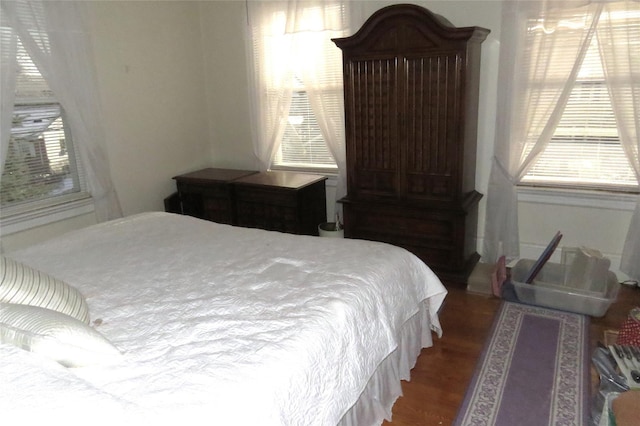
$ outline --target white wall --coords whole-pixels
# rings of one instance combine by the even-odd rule
[[[162,210],[162,199],[176,189],[171,177],[207,165],[210,160],[210,147],[208,131],[201,38],[198,20],[199,10],[197,2],[169,1],[145,2],[135,1],[118,2],[105,1],[89,4],[94,13],[94,41],[100,89],[104,109],[109,155],[114,183],[125,215],[152,210]]]
[[[249,101],[247,87],[247,59],[243,32],[246,24],[245,1],[103,1],[90,3],[94,21],[96,58],[114,180],[125,214],[163,209],[162,199],[174,190],[173,175],[207,166],[255,168],[249,121]],[[588,246],[601,249],[617,265],[631,215],[628,209],[632,204],[586,202],[565,206],[562,197],[555,197],[554,203],[544,199],[525,199],[519,203],[522,255],[535,258],[557,230],[564,232],[563,244]],[[415,1],[443,16],[457,26],[482,26],[490,29],[491,33],[483,44],[478,141],[477,189],[486,195],[493,147],[501,9],[501,1],[447,1]],[[359,1],[353,4],[363,19],[391,1]],[[29,243],[51,235],[51,229],[37,229],[23,239]],[[484,228],[485,198],[480,203],[479,239],[477,248],[481,251]],[[70,220],[66,226],[56,225],[54,233],[86,225],[86,217],[76,222]]]
[[[211,159],[211,147],[209,135],[206,99],[204,92],[204,68],[199,20],[199,2],[181,1],[87,1],[92,19],[91,25],[105,129],[108,146],[107,151],[112,169],[112,177],[125,215],[154,210],[163,210],[163,199],[176,190],[172,176],[210,165]],[[85,215],[2,237],[2,250],[9,252],[68,231],[95,223],[94,214]]]
[[[620,279],[625,279],[626,275],[619,271],[620,257],[635,204],[635,197],[627,197],[619,195],[611,195],[607,197],[600,197],[587,194],[580,196],[561,192],[551,196],[543,194],[521,194],[519,204],[519,219],[521,258],[537,258],[553,235],[560,230],[563,234],[561,246],[574,247],[582,245],[598,249],[611,259],[612,264],[611,269],[617,273]],[[559,262],[559,255],[557,251],[551,260]]]
[[[247,25],[246,6],[244,1],[206,1],[200,3],[200,24],[202,29],[205,84],[204,91],[207,97],[210,138],[212,153],[211,162],[213,166],[255,170],[258,166],[253,150],[249,118],[250,110],[249,104],[247,58],[244,33]]]

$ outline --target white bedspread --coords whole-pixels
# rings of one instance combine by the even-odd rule
[[[62,382],[67,394],[91,394],[81,402],[85,410],[100,393],[103,401],[122,407],[129,416],[143,416],[147,425],[153,415],[158,420],[223,425],[334,425],[355,402],[378,365],[397,346],[396,337],[403,323],[416,313],[423,300],[429,308],[432,330],[441,333],[437,312],[447,292],[437,278],[419,259],[403,249],[384,244],[354,240],[299,236],[221,225],[188,217],[162,213],[145,213],[76,231],[28,249],[6,255],[46,272],[78,288],[87,297],[92,320],[103,320],[96,328],[124,353],[123,360],[113,365],[65,370],[52,366],[38,370],[31,359],[26,374],[15,374],[22,386],[0,387],[0,412],[6,415],[14,410],[11,400],[28,399],[46,413],[55,405],[74,404],[75,398],[48,398],[41,384],[65,372],[70,378]],[[118,410],[100,409],[99,421]],[[3,359],[10,350],[0,346]]]

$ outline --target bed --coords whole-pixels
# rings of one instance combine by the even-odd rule
[[[116,348],[117,356],[68,368],[40,351],[26,351],[6,342],[0,344],[0,411],[5,419],[20,418],[23,422],[64,420],[68,423],[132,424],[297,425],[375,425],[390,417],[391,406],[401,393],[400,379],[407,379],[422,348],[429,347],[442,332],[437,315],[447,292],[432,270],[406,250],[382,243],[295,235],[224,225],[169,213],[156,212],[139,214],[85,228],[4,256],[77,289],[86,300],[90,319],[86,326]]]

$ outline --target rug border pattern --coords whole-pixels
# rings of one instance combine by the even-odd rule
[[[588,347],[588,317],[582,315],[539,307],[514,303],[504,301],[501,306],[492,327],[491,338],[486,344],[477,365],[483,367],[476,370],[461,408],[469,407],[461,419],[459,414],[455,425],[490,425],[495,423],[499,410],[499,405],[506,383],[506,374],[512,361],[513,350],[516,344],[518,333],[525,315],[534,315],[558,320],[560,325],[558,339],[566,343],[559,346],[556,363],[556,379],[552,393],[552,405],[550,411],[549,425],[570,426],[581,426],[585,423],[586,402],[584,398],[585,386],[588,386],[587,361],[583,354]]]

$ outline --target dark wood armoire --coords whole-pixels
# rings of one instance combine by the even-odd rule
[[[345,236],[386,242],[406,248],[420,257],[443,279],[464,281],[479,258],[476,248],[477,217],[478,203],[482,196],[475,188],[479,77],[481,44],[490,31],[477,27],[457,28],[441,17],[422,7],[407,4],[386,7],[373,14],[354,36],[333,40],[343,53],[346,131],[347,180],[347,196],[343,198]]]

